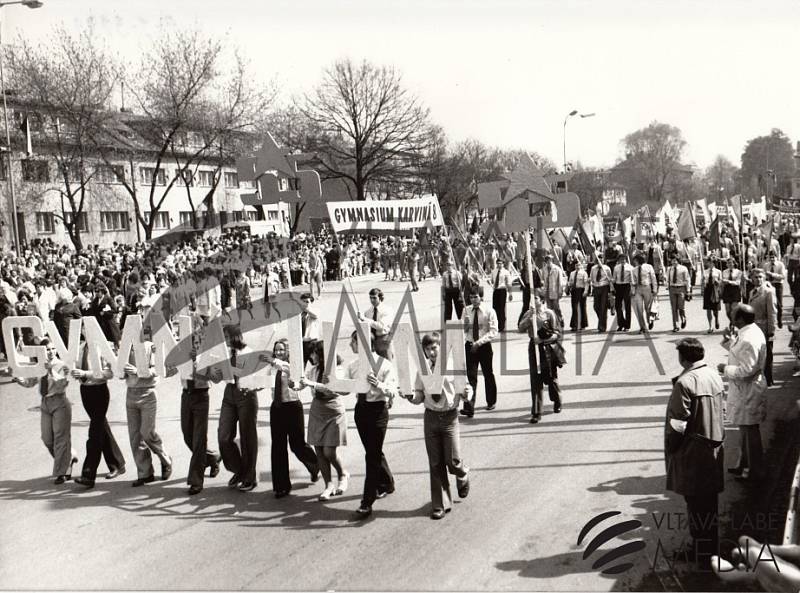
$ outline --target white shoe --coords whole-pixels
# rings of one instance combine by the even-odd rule
[[[320,501],[324,501],[330,499],[330,497],[334,495],[334,489],[332,485],[328,485],[320,495],[319,498]]]
[[[334,492],[334,495],[340,495],[344,494],[347,490],[349,485],[349,480],[350,474],[345,472],[343,476],[339,480],[338,486]]]

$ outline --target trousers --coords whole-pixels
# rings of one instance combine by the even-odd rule
[[[70,474],[71,462],[76,455],[71,445],[71,437],[72,405],[66,394],[57,394],[47,397],[42,397],[41,404],[41,438],[54,460],[53,469],[53,476],[56,477]]]
[[[208,449],[207,442],[209,403],[209,397],[208,388],[203,389],[183,389],[181,397],[181,428],[185,444],[192,452],[187,480],[187,484],[191,486],[203,486],[205,469],[217,463],[217,453]]]
[[[429,467],[431,498],[433,510],[446,510],[452,507],[452,500],[448,472],[458,478],[465,478],[468,472],[460,455],[460,441],[458,415],[458,409],[442,412],[438,412],[426,409],[424,415],[424,439],[429,462]]]
[[[452,317],[453,310],[455,307],[456,318],[460,319],[462,315],[464,307],[464,303],[459,288],[443,288],[443,300],[445,309],[444,314],[445,320],[450,320]]]
[[[238,476],[241,481],[255,483],[258,448],[257,422],[258,400],[256,392],[252,390],[238,389],[232,383],[226,385],[221,406],[218,429],[218,438],[220,453],[224,464],[227,470]],[[240,444],[236,445],[237,423],[240,437]]]
[[[627,283],[615,284],[615,308],[617,319],[617,328],[621,330],[624,329],[630,329],[631,317],[631,285]]]
[[[506,288],[498,288],[493,290],[492,297],[492,306],[496,313],[498,321],[498,331],[502,332],[505,331],[506,319],[506,304],[508,297],[508,293]]]
[[[273,489],[277,492],[290,491],[292,487],[290,476],[287,443],[292,452],[312,475],[316,475],[318,471],[317,457],[313,449],[305,442],[304,413],[301,401],[279,402],[273,400],[270,410],[271,456]]]
[[[468,383],[472,386],[473,393],[470,400],[464,402],[464,410],[470,414],[474,413],[474,409],[477,395],[477,388],[478,370],[479,364],[484,378],[484,382],[486,394],[486,401],[488,406],[495,405],[497,400],[497,388],[492,366],[493,360],[493,351],[491,343],[486,343],[480,346],[476,352],[471,352],[471,343],[466,342],[466,362]]]
[[[394,479],[383,450],[383,445],[388,425],[389,414],[385,402],[366,402],[359,395],[359,400],[355,406],[354,417],[359,436],[365,451],[365,460],[366,468],[364,485],[361,504],[364,508],[372,505],[380,492],[392,492],[395,488]]]
[[[571,300],[572,310],[570,324],[570,329],[585,329],[588,325],[588,317],[586,304],[585,288],[580,288],[576,287],[571,290]]]
[[[650,286],[637,286],[633,302],[634,311],[641,330],[648,330],[649,326],[650,314],[653,301],[653,295]]]
[[[155,390],[133,390],[129,389],[126,396],[126,409],[130,444],[137,469],[137,478],[144,478],[154,475],[151,452],[157,456],[163,466],[171,464],[171,459],[164,449],[162,441],[155,428],[157,405]]]
[[[672,313],[673,327],[677,328],[681,322],[685,319],[685,287],[674,287],[670,286],[669,291],[670,302]]]
[[[96,478],[97,471],[102,455],[109,470],[124,469],[125,465],[124,457],[112,433],[106,416],[110,400],[110,396],[107,383],[92,385],[80,385],[80,393],[83,406],[90,420],[86,445],[86,456],[82,470],[82,476],[93,482]]]
[[[608,297],[610,289],[609,285],[593,286],[593,307],[598,319],[598,331],[606,331],[607,327],[608,307]]]

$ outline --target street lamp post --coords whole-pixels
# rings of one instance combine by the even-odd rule
[[[570,117],[577,115],[582,119],[595,116],[595,113],[581,114],[578,113],[578,110],[573,110],[568,113],[564,120],[563,127],[563,161],[564,173],[568,172],[567,171],[566,142],[566,128],[567,122]]]
[[[7,156],[7,168],[6,173],[8,177],[11,205],[11,214],[14,244],[18,257],[20,253],[20,246],[15,189],[13,177],[11,154],[12,156],[12,151],[8,118],[8,112],[5,86],[3,62],[4,52],[2,34],[2,20],[0,17],[0,92],[2,93]],[[11,0],[9,1],[0,1],[0,15],[2,15],[2,7],[15,4],[21,4],[33,9],[39,8],[44,4],[38,0]]]

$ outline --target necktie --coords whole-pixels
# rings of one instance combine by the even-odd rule
[[[374,307],[373,310],[373,318],[372,316],[373,321],[377,321],[378,317],[378,312],[376,307]]]
[[[452,273],[448,271],[447,275],[446,286],[447,289],[452,289],[453,287],[452,277]]]
[[[434,402],[438,403],[441,399],[441,392],[439,393],[432,394],[432,399],[433,397]],[[434,361],[430,361],[431,372],[432,371],[434,371],[435,364]]]
[[[302,334],[303,337],[305,337],[307,328],[307,322],[308,314],[307,312],[303,312],[301,316]]]
[[[477,342],[479,338],[478,312],[478,307],[473,307],[473,317],[472,332],[472,336],[473,342]]]
[[[237,353],[235,349],[231,347],[231,366],[235,369],[237,366]],[[239,388],[239,378],[238,373],[234,373],[234,384],[237,390]]]
[[[282,404],[282,396],[283,386],[282,371],[278,370],[276,374],[275,380],[274,395],[274,400],[277,405]]]
[[[545,267],[546,281],[546,285],[545,295],[548,299],[549,298],[550,292],[550,266]]]
[[[673,284],[677,284],[677,266],[674,266],[673,268],[672,281]]]
[[[500,274],[500,270],[499,267],[496,271],[496,273],[494,283],[494,288],[496,291],[499,287]]]
[[[40,393],[43,397],[47,396],[49,388],[49,375],[50,369],[46,367],[46,371],[45,375],[41,378],[40,383]]]

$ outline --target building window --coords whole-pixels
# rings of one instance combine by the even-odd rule
[[[169,217],[169,211],[160,211],[156,213],[155,220],[153,226],[153,230],[167,230],[170,228]],[[150,220],[151,212],[149,211],[144,211],[144,218],[145,222],[149,224]]]
[[[156,175],[156,185],[166,185],[166,178],[164,169],[159,168],[156,173],[156,169],[153,167],[140,167],[141,178],[143,183],[147,185],[152,185],[154,176]]]
[[[271,210],[267,212],[268,220],[278,220],[278,212],[276,211]]]
[[[106,184],[117,183],[121,183],[124,179],[124,169],[122,165],[101,165],[96,168],[95,179],[97,182]]]
[[[245,213],[242,209],[242,211],[234,211],[233,214],[233,219],[236,223],[237,222],[245,220]]]
[[[23,180],[33,182],[49,182],[49,169],[47,161],[41,160],[25,159],[21,161],[22,166]]]
[[[101,211],[101,231],[127,231],[129,228],[128,213],[124,211]]]
[[[207,170],[198,171],[198,186],[207,187],[212,187],[214,180],[214,172]]]
[[[36,220],[37,232],[40,234],[53,234],[55,231],[55,218],[53,213],[49,212],[36,212]]]
[[[0,180],[6,181],[7,179],[6,173],[7,169],[7,162],[5,154],[0,154]]]
[[[193,186],[193,172],[189,170],[183,169],[176,169],[175,172],[176,183],[181,186],[185,185],[190,187]]]
[[[192,227],[192,211],[180,211],[180,224],[183,226]],[[195,216],[198,228],[204,228],[206,222],[207,212],[196,211]]]
[[[238,176],[237,172],[225,172],[224,175],[225,188],[239,188]]]
[[[255,189],[256,187],[256,182],[251,180],[252,181],[239,181],[238,186],[239,188],[244,189]]]
[[[80,212],[77,218],[76,226],[77,232],[88,232],[88,217],[86,212]],[[64,212],[65,225],[71,223],[74,217],[75,217],[75,213],[71,212]]]

